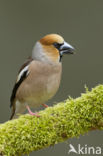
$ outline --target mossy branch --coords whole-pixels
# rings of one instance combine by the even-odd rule
[[[17,119],[15,120],[9,121],[5,123],[0,125],[0,153],[1,155],[10,156],[17,156],[25,154],[29,154],[32,151],[38,150],[59,143],[57,142],[62,142],[67,139],[80,136],[80,134],[84,134],[90,130],[95,129],[103,129],[103,85],[100,85],[89,91],[86,88],[86,93],[82,94],[81,97],[74,99],[70,98],[63,102],[58,103],[58,104],[53,107],[50,107],[40,112],[41,117],[39,118],[33,116],[27,115],[23,115]]]

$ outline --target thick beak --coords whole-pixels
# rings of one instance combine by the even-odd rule
[[[60,55],[62,56],[64,54],[73,54],[74,49],[75,50],[71,45],[66,42],[65,41],[63,45],[61,45],[60,50]]]

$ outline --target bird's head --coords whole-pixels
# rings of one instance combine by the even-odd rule
[[[56,34],[50,34],[48,35],[47,35],[42,38],[37,42],[36,43],[33,50],[32,57],[35,59],[48,62],[53,63],[51,62],[55,63],[54,62],[56,63],[61,62],[61,57],[62,59],[63,54],[73,54],[74,49],[71,45],[64,41],[64,40],[60,35]]]

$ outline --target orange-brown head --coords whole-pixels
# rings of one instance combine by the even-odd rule
[[[60,35],[56,34],[51,34],[47,35],[40,39],[36,44],[33,50],[33,56],[32,54],[33,58],[34,58],[38,59],[42,61],[46,61],[52,63],[52,62],[55,63],[53,62],[57,63],[61,61],[61,56],[62,58],[63,53],[73,53],[74,48],[70,45],[64,41],[64,40]]]

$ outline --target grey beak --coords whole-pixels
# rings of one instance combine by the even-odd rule
[[[75,50],[71,45],[66,42],[64,42],[64,43],[60,48],[60,52],[61,56],[64,54],[73,54],[74,49]]]

